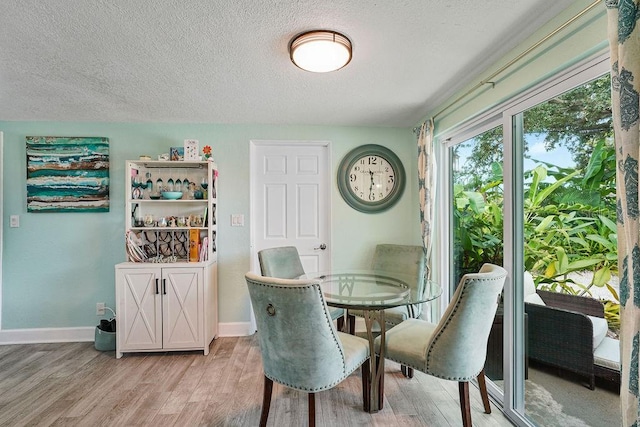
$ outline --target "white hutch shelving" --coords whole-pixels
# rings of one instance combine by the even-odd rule
[[[128,261],[116,265],[116,358],[128,352],[140,352],[202,350],[207,356],[210,343],[218,334],[217,267],[217,229],[216,218],[217,196],[217,168],[214,162],[188,161],[159,161],[131,160],[126,162],[125,229]],[[171,179],[175,190],[182,190],[182,197],[169,200],[161,195],[159,185],[167,186]]]

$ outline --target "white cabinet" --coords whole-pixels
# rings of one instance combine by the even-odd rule
[[[217,335],[217,307],[216,264],[212,263],[187,265],[157,266],[141,263],[124,263],[116,265],[116,298],[117,304],[116,357],[120,358],[125,352],[187,350],[203,350],[204,354],[208,354],[210,341]]]
[[[208,355],[210,342],[218,335],[216,220],[216,204],[217,170],[212,162],[185,162],[127,161],[126,170],[128,187],[126,191],[126,213],[125,228],[128,261],[116,265],[116,357],[120,358],[125,352],[137,352],[201,350]],[[193,184],[183,189],[182,197],[175,199],[164,198],[156,191],[158,183],[167,184],[171,179],[177,192],[178,182],[188,181]],[[193,194],[193,186],[203,194]],[[149,187],[140,183],[150,181]],[[203,192],[203,183],[208,184]]]

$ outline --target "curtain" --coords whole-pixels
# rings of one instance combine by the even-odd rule
[[[426,252],[426,270],[425,268],[426,279],[431,278],[431,268],[430,264],[432,241],[432,229],[435,189],[436,165],[433,155],[433,118],[429,121],[422,124],[419,130],[418,141],[418,181],[420,212],[420,217],[422,236],[422,242]]]
[[[606,0],[609,39],[611,58],[612,96],[612,110],[614,125],[617,167],[616,173],[617,189],[617,202],[618,250],[620,277],[621,330],[620,335],[621,365],[621,388],[620,395],[623,426],[640,426],[640,407],[639,368],[638,359],[640,347],[640,217],[638,167],[640,152],[639,112],[640,108],[640,30],[637,25],[640,15],[639,0]]]

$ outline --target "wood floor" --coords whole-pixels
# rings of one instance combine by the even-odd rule
[[[0,346],[0,426],[258,426],[262,395],[262,366],[256,335],[250,337],[218,338],[211,345],[210,355],[204,357],[201,352],[169,353],[140,353],[115,360],[115,352],[100,352],[95,350],[92,343],[73,343]],[[436,379],[418,372],[411,381],[401,376],[398,364],[387,362],[386,367],[384,409],[376,414],[363,413],[359,370],[332,390],[318,393],[316,397],[317,426],[461,426],[457,383]],[[307,399],[305,394],[275,384],[268,426],[306,426]],[[478,390],[471,385],[473,426],[511,426],[509,422],[492,404],[493,414],[484,414]]]

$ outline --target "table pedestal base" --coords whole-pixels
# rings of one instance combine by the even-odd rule
[[[381,392],[381,386],[384,374],[384,361],[385,337],[386,325],[384,317],[384,310],[364,310],[363,314],[366,330],[367,338],[369,342],[370,350],[370,375],[369,412],[373,413],[377,412],[383,408],[383,396]],[[380,330],[380,353],[378,358],[375,354],[373,328],[374,322],[378,323]]]

